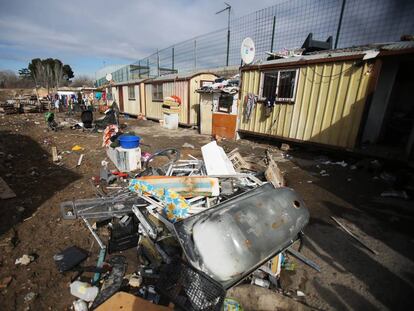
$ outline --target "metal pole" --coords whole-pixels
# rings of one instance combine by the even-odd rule
[[[172,71],[174,71],[174,47],[172,47]]]
[[[147,74],[148,79],[150,75],[149,58],[148,57],[147,60],[147,71],[148,69]]]
[[[197,66],[197,43],[195,39],[194,41],[194,70],[196,70]]]
[[[157,76],[160,76],[160,60],[159,55],[159,51],[157,48]]]
[[[229,66],[229,52],[230,36],[230,17],[231,7],[229,7],[228,12],[228,24],[227,41],[227,47],[226,62],[226,66]]]
[[[271,43],[270,52],[273,52],[274,41],[275,29],[276,16],[273,16],[273,23],[272,32]]]
[[[139,79],[141,79],[141,70],[140,59],[139,62],[138,67],[139,65],[138,70]]]
[[[346,2],[346,0],[343,0],[339,19],[337,31],[335,43],[334,48],[336,49],[338,45],[340,32],[341,29],[343,16]]]

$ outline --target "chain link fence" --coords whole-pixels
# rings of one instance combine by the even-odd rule
[[[256,49],[256,60],[265,59],[267,51],[278,51],[284,49],[300,48],[309,33],[313,33],[313,38],[317,40],[326,40],[329,36],[333,37],[334,46],[339,48],[372,43],[398,41],[403,34],[414,34],[414,1],[409,0],[289,0],[238,18],[232,19],[230,23],[230,41],[227,40],[227,28],[217,30],[188,40],[157,51],[151,55],[136,62],[130,66],[131,72],[129,78],[135,79],[147,77],[153,77],[168,73],[185,72],[226,66],[227,52],[227,44],[229,44],[229,65],[240,65],[240,48],[242,40],[246,37],[250,37],[254,40]]]

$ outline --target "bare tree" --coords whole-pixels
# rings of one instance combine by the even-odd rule
[[[94,85],[94,80],[90,77],[86,75],[80,75],[76,77],[71,84],[71,86],[76,87],[83,87],[81,86],[89,87],[93,87]]]

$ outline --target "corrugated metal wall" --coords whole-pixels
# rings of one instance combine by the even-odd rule
[[[300,68],[295,103],[276,103],[270,116],[266,118],[264,110],[264,104],[258,103],[253,111],[249,120],[244,117],[244,98],[247,93],[259,94],[260,74],[259,70],[242,72],[242,84],[241,101],[239,107],[239,130],[291,139],[307,141],[339,147],[348,148],[354,148],[367,96],[368,82],[370,78],[369,65],[359,66],[354,66],[354,61],[335,62],[307,65]]]
[[[128,85],[125,86],[123,86],[123,94],[124,106],[124,110],[123,112],[134,115],[138,115],[140,112],[140,90],[139,85],[133,85],[135,90],[135,100],[129,99]]]
[[[119,96],[118,92],[117,87],[111,87],[111,91],[113,98],[118,105],[119,107]]]
[[[173,95],[175,95],[180,97],[182,102],[179,117],[179,122],[185,124],[190,124],[190,123],[188,119],[188,111],[189,107],[188,94],[189,81],[177,81],[175,82],[167,82],[163,84],[163,96],[166,97]],[[161,115],[160,119],[161,117],[162,119],[162,113]]]
[[[188,81],[177,81],[175,82],[163,82],[163,96],[165,97],[173,95],[179,96],[182,101],[181,109],[179,117],[179,122],[184,124],[188,124],[187,117],[188,109]],[[150,118],[159,119],[163,119],[162,106],[162,102],[152,101],[152,84],[145,84],[145,96],[146,116]]]

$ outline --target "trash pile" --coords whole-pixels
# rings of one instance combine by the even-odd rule
[[[81,219],[100,248],[96,266],[81,265],[91,254],[73,244],[53,257],[60,273],[74,273],[70,287],[70,293],[78,299],[73,304],[75,310],[117,310],[129,303],[139,306],[144,310],[171,310],[171,303],[184,310],[222,310],[225,300],[226,290],[242,282],[246,282],[273,289],[279,288],[278,278],[287,252],[319,271],[319,267],[291,247],[293,243],[301,238],[302,232],[309,219],[309,214],[303,201],[294,190],[286,187],[283,175],[269,153],[267,157],[267,169],[260,173],[235,150],[227,154],[214,140],[201,148],[202,160],[189,155],[189,159],[182,159],[179,150],[173,148],[143,154],[135,144],[128,148],[139,156],[134,174],[127,167],[122,171],[112,171],[108,169],[108,162],[103,161],[99,174],[90,180],[97,197],[64,202],[60,206],[63,220]],[[134,263],[128,262],[121,252],[135,248],[138,260]],[[126,266],[134,267],[134,273],[126,275]],[[113,127],[108,127],[105,132],[107,136]],[[129,150],[125,146],[117,148]]]
[[[51,105],[51,101],[47,99],[42,99],[44,98],[38,100],[37,96],[33,95],[28,95],[22,96],[21,94],[20,96],[12,99],[7,100],[0,104],[0,113],[5,115],[9,114],[26,113],[34,113],[43,111],[48,109]]]
[[[231,94],[235,94],[239,92],[240,79],[240,75],[238,74],[228,79],[221,77],[214,80],[214,83],[210,84],[203,85],[202,87],[197,90],[197,92],[203,92],[212,93],[216,92],[220,93],[221,92]]]

